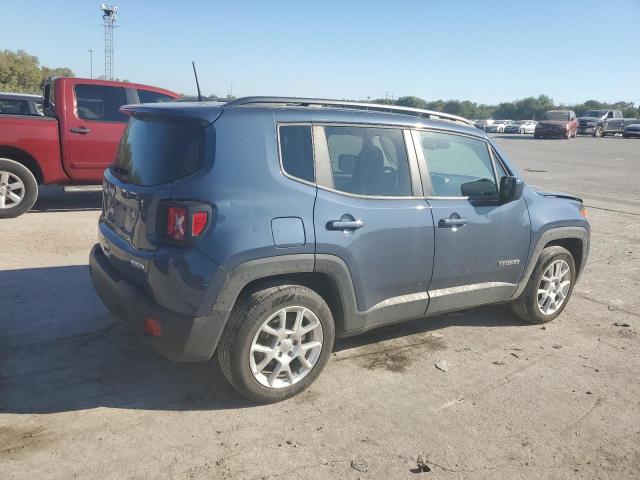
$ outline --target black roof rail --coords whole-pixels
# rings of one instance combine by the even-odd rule
[[[352,101],[310,98],[282,97],[253,96],[249,97],[243,97],[227,102],[223,107],[249,105],[268,104],[302,106],[306,107],[311,106],[323,106],[338,107],[406,114],[429,118],[435,118],[462,123],[467,125],[474,126],[474,123],[469,120],[462,117],[442,112],[394,105],[380,104]]]

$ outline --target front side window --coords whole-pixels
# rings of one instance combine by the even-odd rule
[[[327,141],[333,179],[334,189],[347,193],[372,196],[412,196],[408,160],[402,130],[390,128],[337,126],[326,126],[324,130]]]
[[[315,176],[311,127],[306,125],[279,126],[279,138],[280,142],[282,166],[285,172],[294,177],[311,182],[315,182]]]
[[[434,132],[420,132],[421,144],[432,184],[433,196],[438,197],[453,197],[492,198],[497,196],[498,190],[491,157],[486,143],[482,140],[456,135]]]
[[[125,89],[122,87],[117,87],[94,85],[75,85],[76,106],[79,119],[115,122],[127,122],[128,116],[120,112],[119,108],[127,103]]]
[[[168,95],[148,90],[138,89],[137,88],[137,92],[140,103],[158,103],[169,102],[174,100],[174,98]]]

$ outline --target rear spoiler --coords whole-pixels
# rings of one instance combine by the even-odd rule
[[[214,122],[222,113],[221,105],[217,103],[198,102],[188,103],[167,102],[163,103],[135,104],[120,106],[121,112],[131,116],[136,116],[137,114],[155,116],[165,116],[186,119],[194,119],[207,126]]]

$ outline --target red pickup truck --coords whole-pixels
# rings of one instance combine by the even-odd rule
[[[129,117],[118,110],[126,104],[166,102],[176,99],[180,95],[167,90],[133,83],[58,77],[45,84],[44,99],[44,116],[0,115],[0,218],[10,218],[18,216],[29,210],[36,201],[39,185],[59,184],[66,185],[100,184],[104,170],[113,160]]]

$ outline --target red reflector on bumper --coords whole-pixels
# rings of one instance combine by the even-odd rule
[[[150,335],[155,337],[160,336],[162,332],[162,328],[161,324],[158,320],[149,318],[145,319],[144,326],[145,331]]]

